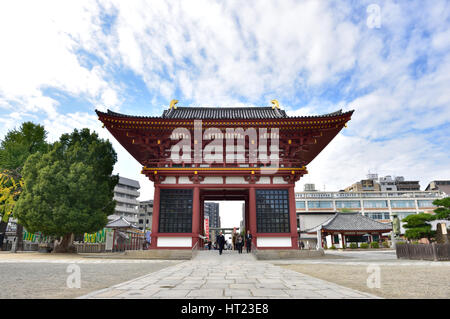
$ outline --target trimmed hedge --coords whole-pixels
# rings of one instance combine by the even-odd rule
[[[370,245],[371,248],[380,248],[379,243],[377,242],[371,242]]]
[[[367,243],[361,243],[360,248],[366,249],[369,248],[369,244]]]
[[[382,243],[382,246],[385,248],[389,248],[390,247],[389,242],[385,241]]]
[[[350,248],[353,249],[357,249],[358,248],[358,244],[356,243],[352,243],[354,242],[350,243]]]

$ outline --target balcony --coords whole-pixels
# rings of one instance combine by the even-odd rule
[[[115,200],[119,203],[123,203],[132,205],[137,206],[139,205],[139,202],[135,199],[131,199],[124,197],[120,197],[115,195],[113,198]]]
[[[132,190],[125,188],[119,187],[121,186],[117,186],[114,188],[114,192],[117,193],[121,193],[133,196],[138,197],[140,196],[140,192],[136,190]]]

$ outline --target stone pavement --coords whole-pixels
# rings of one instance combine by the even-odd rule
[[[150,274],[111,287],[90,293],[79,298],[138,298],[159,299],[163,298],[178,299],[230,299],[243,298],[248,299],[279,298],[286,299],[299,298],[326,299],[355,298],[359,299],[372,298],[379,298],[373,295],[351,289],[305,275],[291,270],[285,269],[264,261],[257,261],[252,254],[239,254],[235,251],[225,251],[221,257],[217,251],[199,251],[197,256],[192,260],[180,263]]]

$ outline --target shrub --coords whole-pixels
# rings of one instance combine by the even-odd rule
[[[371,242],[370,245],[371,248],[379,248],[380,247],[378,242]]]
[[[360,248],[366,249],[370,246],[369,245],[368,243],[361,243]]]
[[[382,241],[382,246],[385,248],[389,248],[390,246],[389,242],[385,241],[383,243]]]
[[[333,245],[329,248],[332,249],[333,249],[333,250],[337,248]]]
[[[350,243],[350,248],[353,249],[357,249],[358,248],[358,244],[356,243]]]

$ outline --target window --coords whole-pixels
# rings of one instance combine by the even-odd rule
[[[415,205],[413,200],[391,200],[391,208],[415,208]]]
[[[395,212],[395,213],[398,217],[400,220],[401,221],[406,217],[413,214],[417,214],[414,212]]]
[[[192,211],[193,193],[192,189],[161,189],[160,194],[160,207],[159,230],[162,233],[192,233]]]
[[[345,240],[347,243],[351,243],[353,242],[357,243],[362,242],[367,242],[367,237],[365,237],[362,235],[347,235],[345,236]]]
[[[333,202],[331,201],[308,201],[308,208],[333,208]]]
[[[367,217],[372,218],[370,219],[381,220],[386,220],[390,219],[390,215],[389,212],[366,212],[365,215]]]
[[[435,200],[420,200],[416,201],[418,202],[418,207],[434,207],[436,206],[431,203]]]
[[[296,201],[296,208],[299,209],[305,209],[305,201]]]
[[[333,238],[334,236],[333,240],[333,244],[339,244],[339,235],[334,235]]]
[[[289,210],[289,205],[288,190],[256,190],[256,210],[257,232],[262,233],[290,233]]]
[[[361,208],[360,201],[341,201],[337,200],[336,203],[336,208]]]
[[[364,208],[388,208],[388,204],[386,200],[364,200],[363,202]]]

